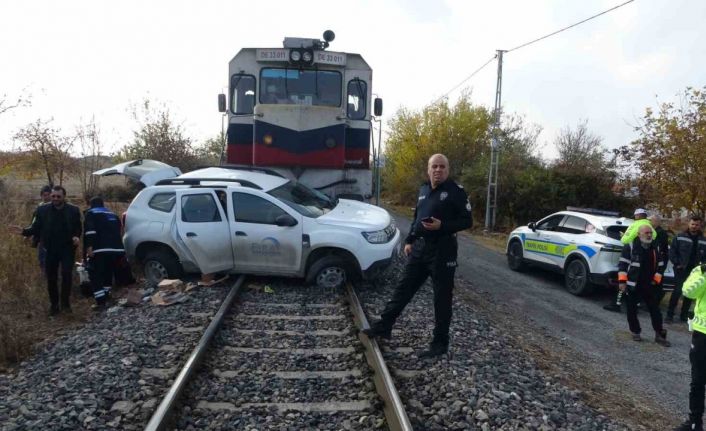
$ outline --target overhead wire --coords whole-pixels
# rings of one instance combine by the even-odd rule
[[[495,59],[497,58],[497,54],[492,56],[489,60],[482,65],[456,85],[441,96],[436,99],[432,102],[432,105],[436,103],[447,96],[456,89],[462,85],[469,80],[483,69]]]
[[[572,28],[596,18],[610,12],[620,8],[634,1],[635,0],[628,0],[628,1],[601,12],[578,22],[541,37],[519,45],[509,50],[503,50],[507,53],[515,51],[555,35]],[[469,80],[483,69],[495,59],[497,58],[497,53],[494,56],[452,88],[442,95],[434,100],[432,104],[436,103],[447,96],[452,92]]]
[[[581,21],[541,37],[517,46],[511,49],[506,51],[508,53],[522,48],[545,39],[569,29],[570,29],[586,22],[605,14],[624,6],[634,1],[635,0],[628,0],[628,1],[604,11],[594,15]]]

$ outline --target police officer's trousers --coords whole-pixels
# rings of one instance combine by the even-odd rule
[[[456,263],[456,241],[453,237],[453,241],[435,242],[418,239],[413,246],[413,250],[405,267],[403,276],[396,286],[392,296],[381,315],[383,325],[391,327],[422,285],[430,275],[433,282],[435,325],[432,343],[447,346],[449,342],[449,330],[452,314],[452,296]]]
[[[701,424],[704,411],[704,405],[706,381],[706,335],[698,331],[694,331],[692,337],[692,345],[689,356],[691,364],[691,378],[689,398],[690,420],[695,423]]]

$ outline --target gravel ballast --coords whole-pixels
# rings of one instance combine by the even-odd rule
[[[135,430],[142,429],[171,383],[174,373],[164,372],[165,368],[175,370],[181,366],[200,336],[200,332],[182,331],[178,329],[199,327],[208,323],[208,316],[216,312],[227,292],[227,287],[212,287],[192,291],[185,302],[167,307],[161,307],[145,304],[135,308],[115,307],[98,316],[84,327],[74,330],[48,344],[11,374],[0,376],[0,430],[97,430],[112,429]]]
[[[9,430],[142,429],[194,345],[228,291],[226,286],[195,290],[184,303],[168,307],[144,305],[134,308],[117,308],[99,316],[90,323],[50,343],[11,374],[0,376],[0,429]],[[504,324],[484,318],[462,292],[473,287],[463,282],[456,283],[450,353],[437,359],[420,360],[416,354],[427,347],[433,328],[433,298],[430,283],[423,286],[395,325],[392,340],[380,342],[413,426],[420,430],[607,430],[648,429],[629,426],[587,405],[581,391],[564,385],[560,379],[543,370],[516,340],[522,333],[506,334]],[[360,346],[350,353],[299,357],[273,354],[232,352],[229,357],[209,355],[190,392],[198,400],[243,403],[243,396],[252,402],[277,402],[312,401],[306,397],[316,393],[319,401],[368,400],[374,408],[358,412],[284,412],[258,407],[240,411],[214,411],[186,403],[181,408],[177,429],[200,429],[384,429],[386,425],[377,398],[371,395],[370,375]],[[249,320],[231,316],[226,320],[247,331],[225,331],[217,335],[214,349],[227,346],[237,348],[336,348],[346,346],[357,334],[349,319],[300,321],[283,319]],[[301,306],[293,311],[283,304],[281,315],[333,315],[347,313],[339,292],[309,291],[298,280],[262,279],[272,291],[265,306],[251,301],[262,293],[245,291],[237,306],[248,314],[266,314],[278,309],[276,304],[328,303],[323,308]],[[369,317],[380,314],[403,267],[399,258],[387,273],[374,284],[363,283],[356,289]],[[362,374],[332,382],[321,379],[283,381],[273,377],[272,372],[334,371],[360,369]],[[313,331],[340,331],[341,337],[284,336],[266,334],[271,330],[309,333]],[[213,379],[216,370],[243,373],[228,379]]]

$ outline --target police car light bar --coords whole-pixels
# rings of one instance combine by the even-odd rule
[[[573,211],[578,212],[595,215],[600,215],[614,217],[618,217],[620,216],[619,212],[615,211],[611,211],[603,210],[592,208],[584,208],[568,206],[566,208],[567,211]]]

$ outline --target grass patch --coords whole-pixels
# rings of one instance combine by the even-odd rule
[[[48,318],[49,302],[46,280],[39,267],[36,247],[32,248],[27,240],[6,230],[0,246],[0,371],[7,370],[29,356],[42,342],[50,340],[68,329],[84,323],[92,317],[90,307],[93,303],[92,299],[82,298],[78,290],[78,281],[74,280],[71,301],[73,313],[60,315],[52,319]],[[26,190],[8,187],[0,197],[4,203],[0,208],[0,226],[18,225],[25,226],[31,221],[31,216],[38,202],[27,194]],[[123,204],[112,209],[119,211],[127,206]],[[77,250],[76,261],[81,258]],[[83,210],[86,205],[79,205]],[[75,205],[80,203],[72,200]]]

